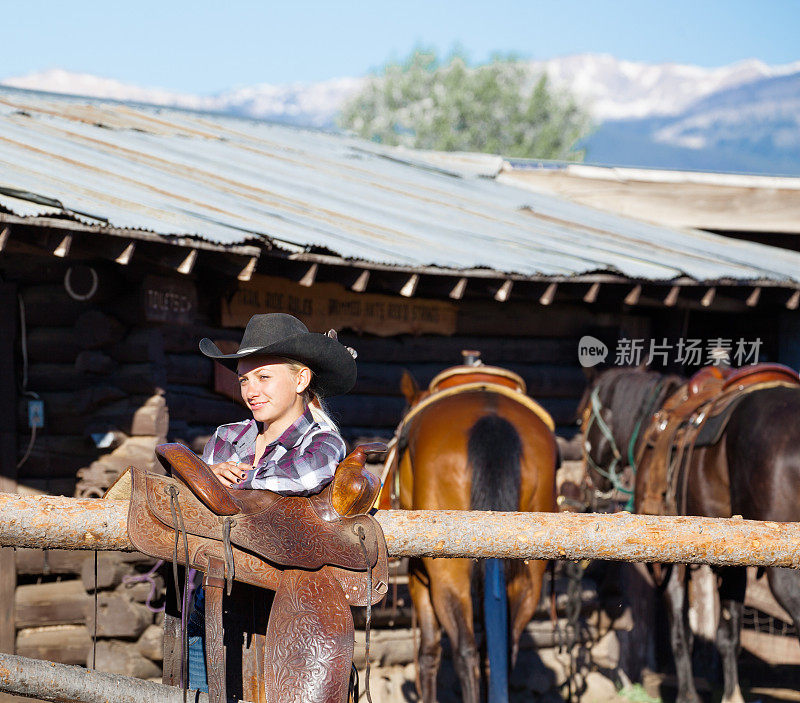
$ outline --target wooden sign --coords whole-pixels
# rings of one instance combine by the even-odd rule
[[[144,279],[142,292],[146,320],[154,322],[167,322],[181,324],[191,324],[196,316],[197,310],[197,293],[192,281],[155,276],[148,276]]]
[[[314,332],[346,329],[383,336],[390,336],[401,333],[452,335],[456,328],[456,306],[450,302],[352,292],[337,283],[319,283],[307,288],[286,279],[256,275],[248,282],[242,284],[230,300],[222,303],[222,322],[224,326],[244,327],[252,315],[267,312],[285,312],[298,317]]]

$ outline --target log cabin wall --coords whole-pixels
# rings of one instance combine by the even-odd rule
[[[16,385],[13,349],[16,341],[16,317],[14,313],[17,304],[16,287],[13,283],[4,282],[0,278],[0,388],[3,392],[0,398],[0,492],[17,492],[16,417]],[[0,652],[10,652],[14,651],[15,631],[13,604],[13,597],[16,584],[15,553],[11,547],[0,548]]]
[[[16,333],[15,350],[3,355],[3,362],[12,364],[15,380],[7,385],[20,391],[12,416],[17,425],[13,466],[18,463],[16,488],[19,492],[99,497],[128,464],[158,470],[152,449],[169,436],[168,398],[174,399],[175,426],[182,429],[181,418],[191,417],[196,393],[209,393],[210,361],[204,372],[198,367],[195,336],[208,334],[217,338],[236,333],[209,327],[208,317],[190,293],[196,289],[195,277],[183,276],[163,267],[120,266],[107,261],[67,259],[22,250],[20,245],[0,258],[0,280],[5,289],[16,290],[4,319]],[[15,570],[3,569],[4,577],[12,576],[2,600],[9,613],[4,621],[12,636],[4,648],[22,655],[72,664],[89,665],[96,656],[97,669],[147,678],[160,677],[164,584],[154,560],[135,554],[100,553],[96,583],[93,554],[39,550],[8,550]],[[31,441],[27,412],[30,399],[44,402],[44,425]],[[97,650],[92,651],[95,591],[98,597]],[[219,398],[219,408],[236,409],[231,402]]]
[[[545,307],[533,303],[515,302],[502,304],[472,300],[460,303],[455,334],[451,336],[405,335],[383,338],[346,332],[339,339],[358,351],[358,380],[352,392],[344,397],[331,399],[329,404],[349,441],[362,437],[390,438],[404,411],[405,401],[400,392],[400,379],[404,370],[408,370],[421,387],[425,387],[438,372],[462,362],[462,350],[478,350],[484,364],[501,366],[517,373],[525,380],[528,394],[540,403],[553,417],[558,435],[570,440],[577,431],[575,413],[586,384],[586,376],[577,361],[578,340],[587,333],[603,339],[615,339],[618,334],[647,335],[650,326],[647,317],[623,312],[592,311],[585,306],[562,304]]]
[[[21,337],[20,352],[23,368],[24,395],[18,407],[19,426],[27,428],[27,403],[35,394],[44,404],[44,424],[19,472],[19,480],[26,490],[78,496],[99,495],[106,484],[131,462],[152,468],[152,447],[167,436],[168,416],[163,395],[164,367],[156,333],[137,322],[130,313],[130,280],[113,267],[95,262],[90,265],[50,258],[39,262],[31,259],[19,270],[20,316],[25,332]],[[97,291],[85,301],[70,296],[64,283],[67,272],[72,271],[69,287],[77,297],[88,294],[97,276]]]

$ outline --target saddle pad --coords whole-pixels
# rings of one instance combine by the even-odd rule
[[[502,395],[524,406],[533,412],[551,431],[555,431],[555,424],[549,413],[540,405],[530,397],[505,386],[494,383],[479,382],[475,383],[469,383],[438,391],[426,397],[413,407],[403,419],[395,432],[395,436],[401,436],[404,428],[408,426],[413,418],[431,405],[445,398],[463,393],[478,391],[486,391]]]
[[[708,410],[712,414],[700,428],[693,445],[699,447],[711,446],[719,442],[726,428],[733,411],[743,399],[752,393],[757,391],[780,386],[787,387],[795,387],[799,385],[793,381],[777,380],[768,380],[738,389],[735,386],[715,400]]]
[[[703,447],[712,446],[718,443],[721,439],[730,418],[734,410],[748,393],[742,393],[731,400],[721,412],[710,417],[700,428],[694,442],[694,447]]]
[[[526,385],[523,379],[517,374],[509,370],[498,367],[480,365],[478,366],[456,366],[441,372],[434,377],[429,385],[429,391],[433,393],[469,383],[491,383],[504,386],[524,394],[526,390]]]
[[[208,568],[208,557],[216,557],[225,560],[221,521],[217,527],[218,536],[207,537],[196,533],[191,502],[193,495],[187,487],[175,480],[149,474],[135,468],[130,471],[133,486],[128,518],[128,532],[132,543],[137,550],[150,556],[167,560],[173,560],[176,535],[169,506],[169,498],[162,490],[172,483],[180,490],[178,500],[187,534],[189,566],[205,572]],[[373,594],[368,593],[363,554],[360,547],[359,571],[325,563],[322,567],[340,584],[351,605],[366,605],[368,600],[375,604],[386,594],[388,581],[388,565],[385,550],[373,548]],[[232,550],[235,579],[253,585],[274,590],[278,588],[286,572],[294,566],[274,563],[233,543]],[[166,500],[166,516],[155,514],[148,499],[154,489],[160,489]],[[370,554],[370,544],[380,527],[372,518],[364,516],[375,524],[366,529],[368,554]],[[185,564],[183,541],[179,534],[177,556],[178,563]],[[148,479],[156,479],[152,484]],[[203,505],[196,501],[206,511]]]

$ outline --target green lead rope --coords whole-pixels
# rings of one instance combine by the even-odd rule
[[[592,459],[590,452],[586,452],[587,461],[596,472],[610,481],[614,489],[632,496],[632,491],[623,486],[619,474],[616,470],[622,458],[621,454],[611,431],[609,427],[600,414],[603,408],[602,403],[599,398],[599,389],[597,386],[590,394],[591,406],[591,415],[585,433],[587,437],[592,424],[596,422],[604,437],[609,441],[614,457],[607,470],[602,468]]]
[[[614,457],[607,471],[598,466],[591,457],[587,450],[586,454],[587,460],[595,471],[610,481],[614,489],[628,495],[628,500],[623,508],[624,511],[633,512],[634,508],[634,491],[622,486],[620,475],[616,469],[622,457],[614,439],[611,430],[600,414],[603,407],[599,397],[599,388],[595,387],[590,396],[591,402],[591,417],[586,430],[587,436],[592,422],[596,422],[602,433],[610,443]],[[645,411],[639,417],[636,423],[627,448],[628,465],[630,466],[635,478],[638,468],[636,464],[634,454],[635,446],[638,440],[643,420],[652,414],[654,404],[660,393],[664,383],[663,378],[655,387],[648,398]]]

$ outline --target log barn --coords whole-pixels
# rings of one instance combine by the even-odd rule
[[[391,148],[345,136],[216,115],[38,93],[2,87],[0,99],[0,490],[97,497],[130,464],[154,468],[153,447],[162,441],[183,441],[198,451],[215,426],[245,417],[231,381],[196,349],[202,336],[233,345],[251,313],[285,311],[302,318],[313,331],[341,330],[340,339],[358,351],[359,378],[354,392],[329,404],[347,439],[390,437],[405,408],[399,381],[405,368],[423,385],[443,368],[459,363],[463,349],[477,349],[486,363],[502,365],[522,375],[531,394],[552,414],[564,441],[575,435],[575,408],[585,385],[577,344],[587,334],[606,344],[613,364],[617,340],[760,340],[760,358],[800,365],[800,253],[683,227],[648,223],[514,185],[502,157],[430,153]],[[86,592],[103,590],[106,611],[118,616],[106,633],[105,655],[143,676],[157,675],[152,643],[151,564],[120,557],[108,565],[106,583],[94,582],[93,566],[66,554],[0,550],[0,649],[85,664],[91,620]],[[42,591],[24,591],[45,574],[69,582],[56,604]],[[664,357],[654,365],[675,368],[675,358]],[[58,627],[61,655],[47,627]]]

